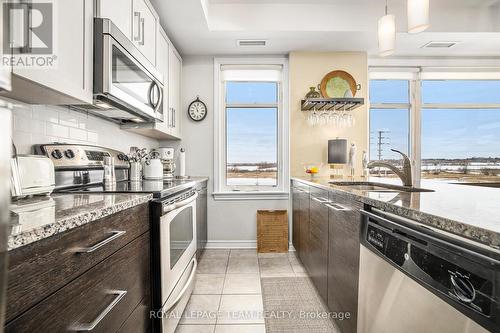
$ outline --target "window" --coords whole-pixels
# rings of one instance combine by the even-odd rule
[[[278,92],[279,86],[278,82],[239,82],[229,81],[225,83],[226,91],[226,103],[225,107],[226,115],[226,186],[278,186],[278,179],[277,171],[278,165]]]
[[[215,74],[217,86],[215,97],[218,104],[215,111],[216,151],[214,197],[223,199],[230,198],[273,196],[286,195],[285,175],[288,171],[287,162],[287,135],[284,124],[287,118],[286,102],[286,63],[284,59],[280,59],[277,63],[263,63],[259,61],[250,64],[247,60],[226,59],[215,62]]]
[[[400,155],[390,150],[395,149],[407,154],[409,151],[409,114],[410,110],[409,91],[409,82],[406,80],[371,80],[370,86],[370,159],[390,161],[394,163],[399,163]]]
[[[450,181],[473,182],[500,182],[500,80],[423,80],[422,85],[421,142],[421,177],[425,179],[436,179]]]
[[[414,164],[416,178],[430,179],[451,182],[500,182],[500,80],[481,80],[476,78],[481,75],[475,72],[472,79],[467,79],[468,73],[463,73],[459,79],[449,79],[446,72],[430,73],[424,70],[420,73],[413,72],[413,79],[404,80],[394,79],[380,80],[380,73],[372,76],[378,78],[370,81],[370,160],[382,159],[394,162],[399,156],[390,154],[388,148],[394,148],[410,154]],[[412,106],[410,96],[415,96],[415,104]],[[443,79],[434,78],[441,75]],[[424,79],[430,76],[434,79]]]

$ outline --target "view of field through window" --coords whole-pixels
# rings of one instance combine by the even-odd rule
[[[278,171],[277,149],[278,145],[278,82],[226,82],[226,144],[227,148],[226,155],[226,186],[278,186]]]
[[[422,96],[423,108],[421,112],[421,170],[422,178],[449,181],[472,182],[500,182],[500,109],[475,108],[471,109],[462,108],[449,108],[449,104],[471,104],[477,106],[487,103],[500,103],[500,81],[446,80],[422,81]],[[370,160],[384,160],[400,165],[400,158],[389,150],[394,148],[407,153],[409,149],[409,109],[370,109]],[[370,102],[380,104],[393,103],[408,104],[408,81],[400,80],[371,80],[370,85]],[[384,175],[393,176],[388,170],[380,170]],[[436,108],[436,104],[447,104],[446,108]],[[430,103],[434,104],[433,108],[427,107]],[[371,172],[378,173],[379,169]]]

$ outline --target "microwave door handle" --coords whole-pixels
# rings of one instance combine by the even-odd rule
[[[163,93],[163,91],[160,85],[155,81],[153,81],[150,87],[149,91],[149,95],[148,97],[150,105],[154,108],[154,112],[157,113],[162,105]],[[156,103],[153,99],[154,99],[154,89],[157,88],[158,92],[158,95]]]
[[[141,36],[142,34],[141,41],[138,43],[142,46],[145,45],[145,28],[144,30],[145,26],[145,19],[143,18],[141,18]]]
[[[136,11],[135,13],[134,11],[134,19],[137,18],[137,34],[133,36],[133,40],[136,42],[140,41],[141,35],[141,13]]]

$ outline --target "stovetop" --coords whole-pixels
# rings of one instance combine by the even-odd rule
[[[154,198],[163,198],[179,192],[183,190],[191,188],[195,186],[195,181],[189,179],[185,180],[173,179],[175,180],[145,180],[137,182],[123,181],[118,182],[113,186],[109,186],[102,183],[85,186],[82,186],[74,188],[59,189],[54,192],[61,193],[152,193]]]

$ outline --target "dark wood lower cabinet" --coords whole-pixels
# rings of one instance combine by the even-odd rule
[[[307,269],[310,265],[310,253],[309,238],[310,210],[309,193],[308,189],[300,189],[299,198],[299,229],[298,227],[299,235],[299,250],[298,254],[300,259]]]
[[[292,243],[297,253],[300,253],[300,226],[300,190],[295,187],[292,187],[292,227],[293,231],[292,238]]]
[[[8,281],[7,316],[6,332],[56,332],[79,331],[106,332],[150,332],[149,311],[151,307],[150,287],[151,283],[150,262],[149,206],[145,204],[121,212],[88,224],[15,250],[10,255],[12,260],[9,266],[9,277],[17,277]],[[90,251],[86,248],[75,252],[75,248],[93,246],[97,247]],[[116,231],[125,230],[126,232],[116,236]],[[115,237],[110,241],[105,243],[110,237]]]
[[[198,193],[198,197],[196,203],[196,218],[197,248],[197,252],[196,256],[199,260],[203,252],[206,246],[208,238],[208,231],[207,208],[207,181],[199,183],[196,187]]]
[[[352,200],[343,198],[335,193],[331,193],[331,207],[329,211],[329,243],[328,266],[328,306],[330,311],[335,312],[346,312],[350,313],[350,318],[336,321],[338,325],[343,333],[357,332],[358,281],[359,277],[359,261],[360,243],[359,239],[361,220],[361,214],[362,204]]]
[[[311,196],[310,207],[310,242],[309,246],[310,252],[309,274],[319,294],[326,303],[327,300],[327,283],[328,261],[328,230],[329,226],[328,213],[328,208],[325,204],[324,199]],[[328,197],[328,193],[326,193],[327,199]]]
[[[7,322],[13,319],[63,286],[112,254],[142,234],[149,230],[149,206],[145,203],[73,229],[13,250],[9,252],[8,285],[7,295],[8,299],[6,312]],[[75,249],[90,247],[114,235],[117,232],[125,232],[101,248],[95,251],[87,253],[78,253]]]

